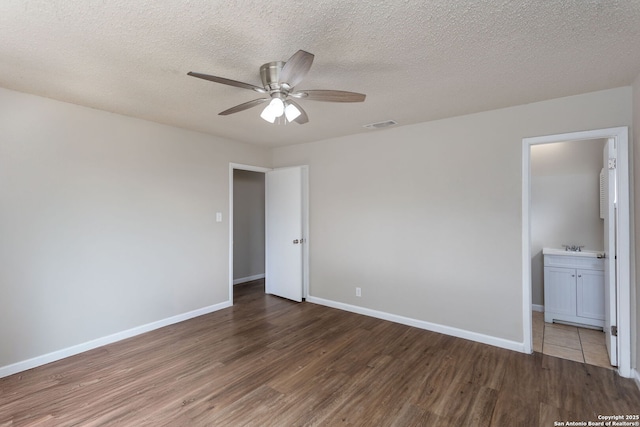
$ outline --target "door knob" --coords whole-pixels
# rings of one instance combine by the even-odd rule
[[[300,243],[298,239],[294,239],[296,240],[293,240],[293,244],[299,244]]]

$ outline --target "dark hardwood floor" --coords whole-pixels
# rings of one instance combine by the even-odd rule
[[[426,426],[553,426],[555,421],[597,421],[597,415],[640,414],[640,392],[633,381],[619,377],[615,371],[539,354],[527,355],[308,303],[299,304],[264,294],[262,281],[236,287],[236,301],[233,307],[161,329],[15,375],[0,380],[0,426],[296,426],[301,425]]]

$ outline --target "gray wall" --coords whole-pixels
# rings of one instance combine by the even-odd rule
[[[523,342],[522,321],[522,139],[526,137],[631,124],[631,87],[626,87],[515,107],[311,143],[274,149],[274,166],[308,164],[310,168],[310,292],[313,296],[519,342]],[[355,297],[354,287],[362,287],[362,298]]]
[[[233,256],[234,280],[240,280],[265,274],[265,173],[242,170],[234,170],[233,219]]]
[[[0,367],[229,300],[228,226],[229,198],[229,162],[266,165],[269,160],[267,150],[232,141],[21,93],[0,89],[0,344]],[[223,212],[223,223],[215,222],[215,212]]]
[[[633,88],[627,87],[312,143],[270,150],[38,97],[0,89],[0,343],[0,367],[152,322],[228,300],[228,162],[269,166],[310,164],[311,295],[522,342],[521,196],[522,137],[632,124],[632,92],[634,98],[635,161],[639,161],[640,83],[637,79]],[[223,223],[215,223],[215,212],[223,212]],[[355,286],[362,287],[362,298],[354,297]]]
[[[577,141],[531,146],[531,243],[532,265],[532,299],[534,304],[543,305],[543,263],[542,248],[547,247],[562,249],[563,244],[584,245],[586,250],[604,250],[604,222],[599,217],[599,176],[603,163],[603,150],[606,140]]]

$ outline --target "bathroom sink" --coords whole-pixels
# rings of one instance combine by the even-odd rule
[[[583,257],[604,258],[604,251],[581,250],[583,251],[568,251],[564,249],[548,248],[543,248],[542,254],[547,255],[559,255],[568,256]]]

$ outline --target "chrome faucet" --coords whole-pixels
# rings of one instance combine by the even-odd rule
[[[581,249],[585,247],[584,245],[562,245],[565,249],[567,251],[580,252],[583,250]]]

